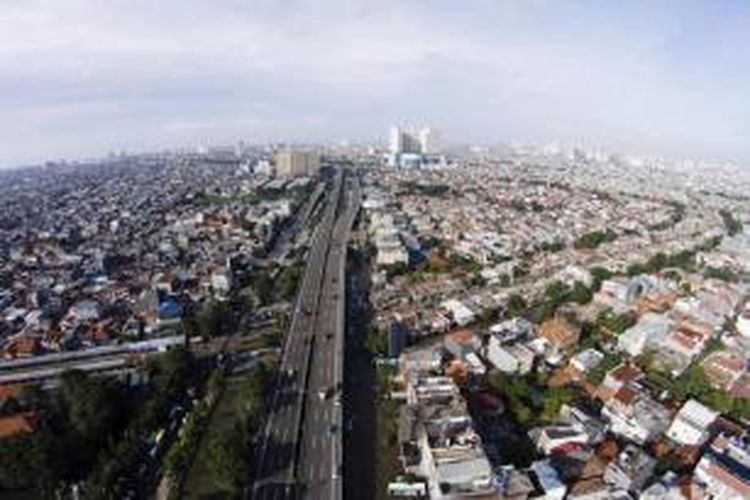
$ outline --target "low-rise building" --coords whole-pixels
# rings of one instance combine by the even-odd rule
[[[659,403],[655,401],[637,386],[630,385],[621,387],[605,404],[602,410],[602,414],[610,423],[612,432],[641,445],[655,438],[667,429],[671,420],[669,411]]]
[[[565,496],[567,490],[566,486],[560,478],[556,470],[551,464],[549,459],[544,459],[533,462],[529,470],[529,475],[533,483],[537,486],[538,490],[535,494],[534,498],[544,500],[562,500]]]
[[[492,364],[495,368],[507,374],[516,374],[523,375],[529,373],[533,367],[534,361],[536,357],[536,353],[524,344],[520,343],[507,345],[503,345],[497,337],[491,336],[488,341],[485,356],[488,362]]]
[[[651,348],[663,341],[670,329],[671,322],[667,315],[648,312],[639,318],[638,322],[618,337],[617,342],[617,349],[634,357],[644,353],[646,349]]]
[[[559,424],[557,425],[549,426],[532,429],[529,433],[530,438],[539,452],[546,456],[553,454],[556,450],[573,445],[578,445],[585,448],[589,441],[589,436],[582,430],[575,426],[570,424]]]
[[[681,445],[694,446],[700,446],[709,438],[711,426],[720,414],[696,401],[691,399],[684,404],[675,416],[667,432],[667,436],[672,440]]]
[[[695,467],[693,479],[695,485],[704,492],[707,498],[712,498],[726,500],[738,500],[750,498],[750,450],[746,442],[740,438],[731,438],[724,435],[719,435],[712,442],[709,448]]]
[[[656,464],[656,460],[640,448],[632,445],[627,445],[619,454],[616,460],[610,463],[607,467],[604,474],[604,481],[623,490],[630,491],[636,493],[641,491],[654,472]]]
[[[575,355],[570,361],[570,365],[575,369],[584,374],[595,368],[597,366],[603,361],[604,357],[603,353],[593,348],[589,348]]]
[[[539,328],[539,335],[544,338],[558,351],[563,351],[575,346],[580,338],[580,329],[562,318],[553,318],[542,323]]]
[[[452,299],[442,303],[441,307],[450,313],[455,323],[459,326],[465,326],[474,321],[475,317],[475,313],[460,301],[456,299]]]
[[[645,376],[641,370],[636,365],[629,363],[624,363],[614,368],[608,372],[599,387],[598,392],[600,398],[606,401],[608,400],[623,387],[629,384],[642,380]]]

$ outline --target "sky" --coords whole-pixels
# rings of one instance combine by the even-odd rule
[[[742,0],[600,1],[556,0],[259,0],[0,0],[0,168],[54,159],[97,156],[118,150],[133,152],[203,145],[274,141],[384,140],[390,123],[433,125],[447,141],[469,143],[521,143],[579,145],[641,155],[728,160],[750,165],[750,2]]]

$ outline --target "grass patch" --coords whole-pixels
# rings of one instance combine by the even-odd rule
[[[240,397],[243,379],[242,375],[227,377],[226,386],[211,416],[201,440],[194,460],[186,475],[183,488],[183,498],[197,500],[217,499],[226,497],[226,493],[216,486],[208,464],[209,444],[216,438],[232,430],[235,424],[237,403]]]
[[[375,499],[389,499],[387,488],[390,481],[400,474],[401,470],[399,461],[398,436],[398,420],[400,404],[389,397],[390,389],[390,377],[393,371],[392,367],[385,365],[379,365],[377,369],[378,393],[378,401],[375,422],[376,427],[375,432],[376,436],[375,451]]]

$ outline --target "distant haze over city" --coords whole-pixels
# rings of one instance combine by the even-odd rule
[[[388,124],[409,121],[437,127],[449,143],[548,143],[599,148],[630,154],[729,161],[750,165],[750,29],[750,3],[738,1],[590,2],[509,1],[423,2],[367,1],[229,1],[37,1],[9,0],[0,4],[0,167],[102,155],[116,150],[137,151],[250,141],[376,141],[386,146]]]

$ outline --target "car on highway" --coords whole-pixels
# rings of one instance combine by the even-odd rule
[[[331,398],[334,394],[335,392],[335,388],[333,387],[328,387],[330,388],[320,390],[318,391],[318,395],[320,400],[327,400]]]
[[[341,476],[341,466],[339,463],[334,469],[331,478],[333,479],[331,480],[336,480],[340,478]]]

